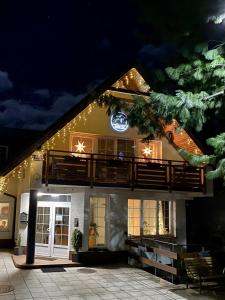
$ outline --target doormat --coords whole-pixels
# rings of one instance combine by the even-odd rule
[[[45,267],[41,268],[42,272],[46,273],[57,272],[66,272],[66,270],[62,267]]]
[[[88,268],[81,268],[83,269],[78,269],[77,272],[82,273],[90,274],[91,273],[95,273],[96,271],[96,270]]]
[[[56,258],[50,257],[36,256],[35,259],[37,259],[49,261],[54,261],[58,259]]]
[[[8,293],[14,290],[13,286],[9,285],[0,285],[0,295],[3,294]]]

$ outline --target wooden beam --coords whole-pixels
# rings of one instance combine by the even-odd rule
[[[174,275],[178,275],[176,274],[178,273],[176,268],[163,264],[160,263],[153,260],[142,257],[140,257],[140,259],[141,263],[154,267],[161,270],[165,271]]]
[[[108,91],[122,93],[132,95],[148,97],[150,96],[150,93],[148,92],[143,92],[134,90],[130,90],[121,88],[110,87],[108,90]]]
[[[175,252],[170,251],[158,248],[153,247],[153,252],[159,255],[165,256],[173,259],[178,259],[178,254]]]

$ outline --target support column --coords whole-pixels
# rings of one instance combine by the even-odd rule
[[[27,246],[26,263],[28,264],[32,264],[34,263],[35,251],[35,241],[36,227],[36,223],[37,203],[37,190],[30,190],[29,209],[28,225],[27,236]]]

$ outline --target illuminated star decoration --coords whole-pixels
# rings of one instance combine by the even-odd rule
[[[84,144],[84,142],[80,142],[79,139],[77,145],[75,145],[76,149],[76,152],[80,152],[81,153],[82,151],[83,153],[86,147]]]
[[[143,151],[143,152],[145,156],[150,156],[152,152],[152,149],[148,148],[150,147],[145,147]]]

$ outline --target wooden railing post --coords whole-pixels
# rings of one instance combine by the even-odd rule
[[[206,168],[204,167],[201,171],[200,176],[200,180],[202,183],[202,189],[204,194],[208,193],[207,192],[207,188],[206,173]]]
[[[169,184],[168,188],[171,193],[173,183],[172,178],[172,163],[169,159],[168,163],[169,171]]]
[[[45,186],[48,186],[48,177],[49,163],[49,151],[48,149],[45,157],[46,162],[45,160]]]
[[[95,155],[91,154],[90,159],[90,187],[93,188],[94,174],[93,175],[94,167],[94,156]]]
[[[136,158],[132,157],[131,166],[131,190],[133,191],[134,190],[135,180],[135,159]]]

